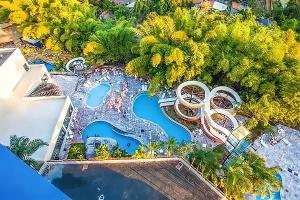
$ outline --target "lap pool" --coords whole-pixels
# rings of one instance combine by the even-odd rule
[[[111,124],[107,122],[103,121],[95,121],[87,126],[83,132],[82,137],[85,143],[88,137],[106,137],[111,138],[117,141],[120,148],[124,150],[129,154],[133,154],[134,152],[138,147],[138,146],[142,144],[137,140],[133,138],[123,135],[122,136],[122,131],[116,128]]]
[[[100,105],[104,100],[108,94],[110,90],[111,86],[110,85],[101,83],[97,86],[93,88],[89,91],[87,95],[86,104],[90,107],[96,107],[100,106]]]
[[[167,133],[169,137],[174,137],[178,143],[181,143],[182,141],[189,142],[191,141],[191,137],[189,132],[186,129],[170,120],[163,112],[160,107],[158,102],[158,98],[156,96],[150,97],[148,94],[145,93],[138,95],[135,100],[133,106],[133,111],[135,115],[139,117],[150,121],[158,125]]]

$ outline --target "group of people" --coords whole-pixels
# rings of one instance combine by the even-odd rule
[[[125,100],[127,92],[128,92],[128,83],[126,82],[124,82],[122,90],[120,94],[120,96],[116,97],[115,96],[114,92],[113,92],[110,94],[108,104],[107,104],[109,109],[111,110],[113,108],[119,112],[119,113],[121,112],[121,108]]]

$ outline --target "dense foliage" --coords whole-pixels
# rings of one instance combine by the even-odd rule
[[[124,157],[128,157],[130,156],[125,150],[121,149],[120,149],[118,145],[117,145],[112,148],[110,153],[111,157],[120,158]]]
[[[139,15],[139,16],[142,15],[148,14],[150,12],[156,12],[159,14],[166,14],[175,11],[176,8],[179,7],[191,8],[193,5],[193,1],[191,0],[136,0],[134,9],[135,13]]]
[[[188,158],[191,164],[199,171],[204,175],[210,179],[215,185],[218,185],[218,178],[216,175],[222,168],[222,164],[221,166],[220,162],[223,158],[225,154],[225,150],[223,146],[219,146],[212,150],[210,149],[205,150],[203,149],[194,148],[194,149],[190,154],[189,152]]]
[[[85,144],[83,143],[72,143],[69,149],[69,150],[68,154],[67,159],[74,159],[83,160],[85,157]]]
[[[249,117],[253,117],[250,128],[255,127],[258,123],[264,126],[268,126],[268,122],[279,122],[295,127],[300,125],[300,91],[300,44],[296,41],[294,32],[290,30],[285,32],[275,26],[269,27],[264,27],[258,24],[251,12],[246,12],[242,15],[230,16],[217,13],[204,13],[199,10],[188,10],[179,8],[170,16],[161,16],[151,12],[144,22],[137,26],[136,32],[140,37],[139,44],[133,48],[136,57],[129,62],[126,67],[127,72],[131,74],[150,78],[150,86],[149,91],[152,95],[164,84],[171,86],[185,80],[197,79],[212,86],[224,84],[233,87],[241,93],[243,99],[246,103],[242,106],[241,113]]]
[[[273,7],[274,7],[271,13],[272,18],[277,22],[280,27],[284,30],[292,29],[293,30],[297,33],[297,38],[299,42],[300,40],[300,1],[298,0],[289,0],[286,6],[284,7],[283,8],[279,0],[275,2]]]
[[[38,162],[31,157],[34,153],[44,146],[48,145],[48,144],[40,139],[37,139],[31,140],[25,136],[19,137],[15,135],[11,135],[13,136],[10,136],[10,144],[8,148],[16,155],[27,164],[31,167],[35,169],[39,169],[40,165]]]
[[[106,160],[110,157],[110,153],[108,147],[108,145],[106,144],[100,144],[98,148],[95,151],[96,155],[96,159],[99,160]]]
[[[195,148],[189,155],[189,159],[191,164],[206,177],[210,180],[217,186],[223,190],[229,199],[244,199],[244,194],[252,194],[259,195],[263,197],[272,195],[270,191],[276,191],[280,190],[281,185],[280,180],[277,179],[275,175],[279,172],[279,168],[277,167],[270,168],[266,167],[265,160],[261,157],[253,153],[246,154],[245,158],[241,157],[236,160],[228,169],[223,169],[220,163],[224,156],[225,151],[223,146],[219,146],[213,150],[209,149],[199,149]]]
[[[103,21],[96,18],[96,9],[86,1],[72,0],[56,0],[52,1],[48,0],[32,1],[13,0],[9,1],[0,0],[0,5],[1,9],[0,16],[0,20],[8,16],[10,22],[17,24],[19,29],[24,37],[41,40],[49,50],[60,51],[64,49],[76,56],[83,54],[91,61],[101,63],[115,61],[120,61],[124,62],[129,59],[131,54],[130,50],[132,45],[135,41],[134,34],[131,28],[133,24],[123,19]]]

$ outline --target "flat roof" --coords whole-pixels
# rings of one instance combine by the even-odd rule
[[[36,97],[29,97],[27,98],[18,98],[0,99],[0,114],[1,118],[0,123],[1,130],[0,135],[0,142],[4,145],[9,145],[10,137],[11,135],[24,136],[28,137],[31,139],[41,139],[46,142],[50,144],[52,137],[58,137],[53,135],[52,135],[60,116],[65,104],[67,97],[44,97],[40,98]],[[45,146],[33,154],[33,158],[43,161],[49,147]]]
[[[46,70],[45,66],[40,64],[36,65],[32,64],[31,66],[30,64],[30,70],[28,71],[26,71],[17,85],[14,90],[14,95],[16,96],[23,97],[27,95],[27,92],[35,88],[32,88],[38,86],[33,84],[38,83],[37,79],[38,80],[40,80],[47,71]]]
[[[126,194],[129,199],[133,199],[134,195],[139,195],[138,199],[152,199],[146,194],[147,189],[143,188],[135,193],[131,191],[139,190],[133,181],[140,181],[140,185],[145,184],[154,189],[154,193],[158,193],[167,199],[183,200],[187,199],[191,200],[226,199],[223,194],[207,181],[184,161],[175,157],[173,160],[163,159],[144,159],[148,161],[134,160],[119,160],[103,161],[92,163],[83,161],[78,163],[66,162],[50,162],[50,171],[46,176],[50,181],[73,199],[76,200],[96,198],[99,190],[108,199],[118,198],[112,195],[119,195]],[[127,182],[121,185],[123,186],[118,186],[122,176],[131,179],[123,182]],[[184,163],[180,170],[175,167],[181,162]],[[75,179],[80,180],[81,184],[74,186]],[[108,177],[105,176],[110,176],[107,181],[103,181]],[[115,177],[120,175],[120,179]],[[89,196],[80,195],[85,194]]]
[[[2,200],[22,199],[39,200],[57,200],[55,199],[64,200],[70,200],[70,198],[50,183],[43,177],[41,176],[34,170],[27,165],[5,147],[0,144],[0,178],[0,194]]]

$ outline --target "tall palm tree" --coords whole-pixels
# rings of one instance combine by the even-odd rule
[[[221,184],[224,188],[225,194],[229,196],[232,199],[240,200],[244,199],[244,194],[251,193],[252,193],[253,189],[252,179],[253,171],[251,167],[249,166],[247,162],[243,162],[243,158],[238,158],[237,162],[235,162],[235,164],[228,168],[222,180],[224,182]]]
[[[223,145],[219,145],[214,149],[203,150],[205,149],[198,149],[195,145],[192,151],[188,153],[188,157],[190,162],[197,170],[201,172],[201,174],[205,176],[216,185],[216,186],[220,184],[220,179],[217,175],[218,172],[219,174],[223,172],[221,163],[220,162],[224,156],[225,152],[224,147]]]
[[[279,191],[281,187],[281,183],[275,175],[279,172],[279,167],[276,167],[268,168],[264,159],[258,155],[254,153],[249,153],[247,156],[247,161],[253,171],[253,180],[252,180],[254,192],[253,193],[261,196],[264,197],[268,195],[272,195],[272,191]]]
[[[161,143],[160,143],[157,141],[152,141],[154,142],[150,142],[152,143],[146,146],[149,151],[148,155],[150,156],[148,157],[154,157],[155,152],[162,147]]]
[[[39,165],[37,161],[30,157],[37,151],[37,150],[44,146],[48,145],[48,144],[40,139],[37,139],[31,140],[28,138],[24,136],[20,137],[15,136],[17,135],[13,135],[11,136],[10,137],[10,144],[8,148],[21,159],[30,166],[35,169],[39,169],[38,168]]]
[[[174,137],[169,137],[166,143],[166,150],[167,156],[171,156],[174,152],[177,146],[177,143]]]

